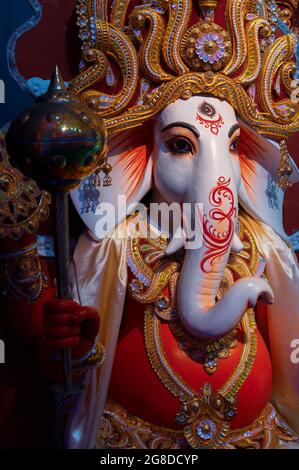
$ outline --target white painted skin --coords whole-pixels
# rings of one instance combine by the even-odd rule
[[[227,103],[211,97],[195,96],[186,101],[180,99],[167,107],[157,118],[153,159],[154,163],[154,185],[158,199],[168,203],[177,202],[202,203],[204,212],[208,225],[215,224],[210,215],[210,210],[215,208],[210,201],[210,194],[220,177],[230,181],[229,187],[234,199],[236,217],[232,217],[234,231],[237,222],[238,194],[241,183],[240,166],[235,144],[240,131],[236,128],[238,124],[234,109]],[[260,278],[250,277],[239,280],[229,289],[221,300],[216,303],[216,296],[231,250],[238,252],[242,249],[242,243],[233,231],[231,238],[224,254],[216,259],[213,264],[209,264],[208,269],[203,269],[202,263],[208,252],[206,240],[199,249],[186,249],[184,262],[178,284],[178,308],[181,319],[187,330],[195,336],[203,340],[209,340],[223,336],[238,324],[247,308],[255,306],[258,300],[262,302],[273,303],[274,299],[272,290],[268,283]],[[210,126],[197,119],[198,112],[205,121],[223,119],[223,123],[216,132],[212,134]],[[183,245],[182,238],[174,237],[165,251],[167,255],[173,253]],[[201,107],[204,102],[215,109],[215,116],[209,116],[202,114]],[[227,199],[222,197],[220,209],[227,212],[229,206]],[[225,219],[216,229],[221,231],[227,229],[227,222]]]

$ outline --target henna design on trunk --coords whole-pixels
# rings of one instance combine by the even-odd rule
[[[214,208],[209,211],[209,215],[204,215],[203,220],[203,239],[207,252],[201,262],[201,268],[203,272],[207,273],[211,271],[213,266],[218,259],[219,261],[229,248],[234,234],[234,225],[233,218],[236,218],[236,211],[234,195],[230,187],[231,178],[226,180],[224,176],[220,176],[217,182],[217,186],[212,189],[209,195],[209,201]],[[226,221],[227,227],[225,230],[219,230],[219,224],[221,224]],[[223,207],[226,198],[228,205],[228,209],[225,213]]]

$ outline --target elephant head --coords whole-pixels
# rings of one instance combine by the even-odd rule
[[[111,139],[109,156],[112,167],[112,186],[98,190],[94,189],[92,177],[83,182],[80,189],[73,192],[72,199],[91,233],[98,238],[97,227],[103,216],[103,207],[110,202],[117,210],[117,225],[127,214],[124,209],[117,207],[119,194],[125,194],[131,210],[152,188],[155,200],[168,203],[203,203],[203,214],[192,213],[194,218],[201,217],[202,227],[202,245],[193,250],[186,247],[184,260],[178,283],[178,308],[181,319],[187,330],[197,337],[207,340],[223,336],[237,324],[247,308],[254,306],[258,300],[270,303],[275,302],[271,288],[265,280],[255,277],[247,277],[236,282],[226,293],[220,301],[216,302],[216,296],[231,250],[242,250],[242,245],[237,236],[238,209],[239,204],[253,217],[271,226],[281,237],[286,238],[282,222],[283,191],[278,186],[277,173],[280,157],[279,146],[257,134],[238,119],[234,110],[227,102],[208,96],[197,95],[185,100],[180,99],[169,105],[152,121],[141,128],[121,134]],[[166,255],[172,254],[184,244],[181,238],[173,236],[166,250]],[[299,178],[293,161],[293,181]],[[92,197],[91,207],[86,206],[85,197]]]

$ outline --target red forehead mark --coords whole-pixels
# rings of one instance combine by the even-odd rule
[[[219,118],[215,120],[207,119],[204,118],[197,113],[196,120],[199,121],[200,124],[205,126],[205,128],[210,129],[211,133],[217,136],[220,130],[224,123],[224,121],[220,114],[219,117]]]

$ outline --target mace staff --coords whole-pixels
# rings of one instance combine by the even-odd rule
[[[56,65],[47,93],[37,100],[36,104],[28,108],[12,122],[6,136],[6,146],[13,162],[23,174],[35,180],[41,188],[50,191],[53,200],[55,224],[55,252],[57,287],[57,294],[60,299],[70,299],[69,274],[70,251],[69,246],[69,226],[68,203],[69,192],[79,186],[82,180],[100,169],[107,152],[107,134],[102,120],[97,116],[86,106],[81,104],[79,99],[67,90]],[[65,416],[71,396],[82,390],[72,382],[72,365],[71,348],[63,348],[64,388],[59,385],[54,386],[56,409],[56,447],[64,447],[64,432]]]
[[[55,241],[57,284],[57,292],[58,298],[65,299],[70,299],[69,267],[70,259],[69,232],[68,193],[63,192],[54,193],[55,215]],[[72,369],[71,348],[69,347],[63,349],[64,381],[65,391],[70,392],[73,390],[72,381]]]

